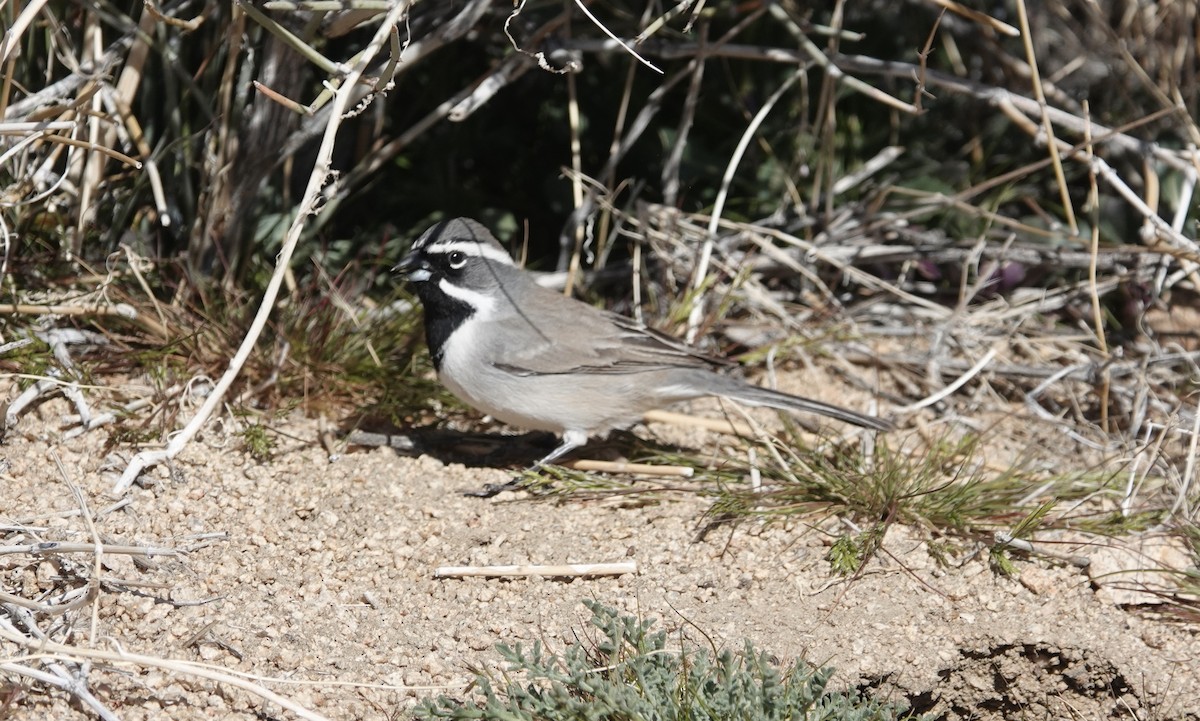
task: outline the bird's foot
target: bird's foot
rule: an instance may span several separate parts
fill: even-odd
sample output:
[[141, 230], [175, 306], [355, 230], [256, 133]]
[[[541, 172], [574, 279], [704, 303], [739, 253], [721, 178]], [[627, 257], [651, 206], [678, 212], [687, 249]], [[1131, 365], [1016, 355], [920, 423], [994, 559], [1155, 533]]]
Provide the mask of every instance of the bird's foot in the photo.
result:
[[464, 491], [464, 495], [469, 497], [490, 498], [506, 491], [531, 491], [536, 492], [540, 489], [544, 491], [549, 480], [541, 473], [547, 469], [543, 464], [539, 462], [504, 483], [490, 483], [477, 490]]
[[503, 492], [513, 490], [520, 490], [524, 485], [524, 476], [517, 476], [504, 483], [491, 483], [485, 484], [481, 489], [464, 491], [463, 495], [470, 497], [485, 498], [491, 498]]

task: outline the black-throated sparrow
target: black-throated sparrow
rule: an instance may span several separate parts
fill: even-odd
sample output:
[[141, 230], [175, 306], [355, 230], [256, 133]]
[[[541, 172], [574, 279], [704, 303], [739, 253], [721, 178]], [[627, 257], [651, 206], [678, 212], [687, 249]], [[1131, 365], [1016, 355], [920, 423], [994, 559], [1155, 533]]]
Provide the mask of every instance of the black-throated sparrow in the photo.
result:
[[561, 434], [561, 443], [536, 465], [548, 464], [586, 442], [589, 436], [635, 424], [645, 412], [690, 399], [717, 395], [748, 405], [819, 414], [867, 428], [886, 431], [894, 427], [887, 421], [817, 401], [752, 385], [710, 369], [721, 361], [703, 356], [680, 341], [536, 284], [527, 272], [517, 267], [507, 252], [484, 226], [472, 219], [460, 218], [437, 223], [420, 236], [394, 270], [406, 274], [424, 307], [426, 338], [439, 379], [462, 401], [510, 425]]

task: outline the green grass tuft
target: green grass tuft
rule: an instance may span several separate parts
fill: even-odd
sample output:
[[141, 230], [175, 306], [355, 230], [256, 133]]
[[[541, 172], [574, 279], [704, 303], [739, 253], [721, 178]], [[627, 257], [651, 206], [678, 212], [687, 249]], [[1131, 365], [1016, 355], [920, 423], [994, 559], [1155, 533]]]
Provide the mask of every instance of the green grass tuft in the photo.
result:
[[510, 666], [501, 680], [479, 672], [475, 678], [476, 698], [466, 702], [443, 696], [418, 706], [414, 715], [420, 719], [504, 719], [508, 721], [550, 721], [574, 719], [625, 721], [728, 720], [767, 721], [802, 718], [808, 721], [865, 721], [910, 718], [903, 709], [848, 693], [832, 692], [827, 687], [834, 670], [799, 663], [783, 668], [747, 641], [739, 652], [676, 652], [668, 649], [665, 631], [650, 632], [654, 622], [625, 616], [596, 602], [584, 601], [592, 614], [591, 622], [603, 636], [594, 645], [572, 644], [561, 654], [549, 653], [538, 641], [529, 649], [500, 645], [497, 650]]
[[[788, 518], [819, 512], [844, 514], [868, 523], [902, 523], [943, 533], [969, 535], [1013, 528], [1022, 524], [1033, 527], [1067, 527], [1100, 531], [1118, 523], [1109, 513], [1089, 512], [1083, 500], [1115, 487], [1120, 468], [1055, 475], [1014, 464], [1001, 469], [989, 468], [983, 460], [981, 439], [976, 435], [955, 440], [943, 439], [918, 448], [905, 448], [882, 436], [869, 456], [855, 446], [810, 447], [796, 433], [783, 438], [773, 450], [775, 461], [758, 465], [763, 487], [753, 490], [739, 480], [751, 471], [748, 465], [726, 465], [715, 480], [717, 496], [709, 517], [727, 519], [749, 516]], [[1052, 514], [1055, 505], [1040, 507], [1050, 499], [1070, 510]], [[1119, 525], [1145, 522], [1124, 517]]]
[[863, 558], [861, 546], [855, 536], [843, 535], [832, 544], [826, 558], [830, 563], [832, 571], [840, 575], [850, 575], [856, 573], [861, 567]]
[[245, 445], [246, 450], [253, 459], [259, 462], [266, 462], [272, 459], [276, 445], [276, 440], [267, 427], [261, 424], [253, 423], [245, 425], [240, 434]]

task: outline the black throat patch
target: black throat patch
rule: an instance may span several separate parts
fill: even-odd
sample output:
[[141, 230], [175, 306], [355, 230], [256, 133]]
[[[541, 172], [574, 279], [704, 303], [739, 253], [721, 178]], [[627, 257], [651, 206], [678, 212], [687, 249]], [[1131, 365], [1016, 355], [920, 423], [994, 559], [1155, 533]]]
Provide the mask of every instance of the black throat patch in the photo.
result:
[[424, 309], [424, 318], [426, 341], [436, 370], [440, 372], [445, 350], [445, 344], [452, 333], [474, 314], [475, 308], [460, 299], [448, 295], [440, 289], [437, 278], [417, 284], [416, 290]]

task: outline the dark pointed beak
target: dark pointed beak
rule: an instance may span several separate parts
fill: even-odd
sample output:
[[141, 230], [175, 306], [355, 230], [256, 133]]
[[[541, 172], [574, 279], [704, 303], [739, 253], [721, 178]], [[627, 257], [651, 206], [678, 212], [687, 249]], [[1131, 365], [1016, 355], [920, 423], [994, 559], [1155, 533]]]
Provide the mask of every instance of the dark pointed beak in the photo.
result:
[[421, 260], [418, 253], [410, 253], [391, 269], [394, 272], [405, 275], [409, 281], [419, 282], [427, 280], [431, 277], [430, 269], [427, 263]]

